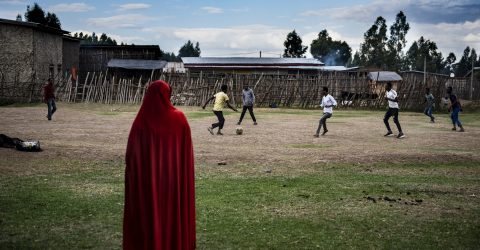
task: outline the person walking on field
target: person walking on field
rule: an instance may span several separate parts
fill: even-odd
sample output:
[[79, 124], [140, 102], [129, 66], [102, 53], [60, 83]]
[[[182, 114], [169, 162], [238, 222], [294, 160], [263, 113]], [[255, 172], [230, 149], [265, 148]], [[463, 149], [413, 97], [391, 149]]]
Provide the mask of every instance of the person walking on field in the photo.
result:
[[237, 113], [237, 109], [231, 106], [229, 102], [229, 98], [227, 94], [228, 89], [227, 85], [222, 85], [221, 87], [221, 91], [217, 93], [210, 98], [209, 98], [202, 107], [204, 110], [206, 106], [211, 100], [215, 99], [214, 104], [213, 111], [216, 116], [217, 116], [218, 122], [213, 124], [212, 125], [212, 126], [207, 128], [209, 132], [213, 135], [214, 134], [213, 129], [217, 128], [218, 127], [217, 135], [223, 135], [221, 132], [224, 126], [225, 120], [223, 113], [224, 106], [226, 105], [231, 109]]
[[56, 111], [57, 110], [55, 102], [55, 96], [54, 94], [55, 90], [53, 84], [53, 82], [51, 78], [50, 77], [47, 81], [47, 83], [44, 87], [43, 89], [44, 91], [44, 102], [47, 103], [48, 111], [47, 116], [48, 120], [51, 120], [53, 115]]
[[434, 97], [430, 92], [430, 88], [426, 88], [425, 100], [424, 104], [425, 102], [427, 105], [424, 111], [424, 114], [428, 116], [432, 120], [429, 122], [433, 123], [435, 122], [435, 118], [432, 114], [434, 106], [435, 106]]
[[449, 99], [451, 103], [449, 109], [447, 110], [451, 111], [451, 118], [453, 125], [452, 131], [456, 131], [457, 130], [456, 126], [458, 125], [459, 129], [460, 128], [459, 132], [463, 132], [465, 131], [459, 119], [459, 115], [460, 111], [462, 111], [461, 105], [457, 98], [457, 96], [453, 93], [453, 89], [450, 85], [447, 89], [447, 94], [448, 94], [447, 98]]
[[323, 115], [320, 120], [318, 128], [314, 137], [319, 137], [320, 132], [322, 125], [323, 127], [323, 131], [322, 135], [324, 135], [328, 132], [326, 122], [326, 120], [332, 117], [333, 111], [333, 106], [337, 106], [337, 103], [335, 99], [329, 94], [328, 93], [328, 87], [323, 87], [322, 94], [323, 95], [322, 100], [320, 106], [323, 107]]
[[254, 125], [257, 125], [256, 119], [253, 112], [253, 108], [255, 99], [255, 96], [253, 90], [247, 86], [246, 85], [242, 92], [242, 96], [243, 106], [242, 112], [239, 120], [237, 124], [238, 125], [240, 125], [242, 121], [247, 110], [248, 110], [251, 117], [254, 123]]
[[397, 127], [399, 134], [398, 132], [397, 138], [404, 138], [405, 136], [403, 132], [400, 124], [398, 118], [399, 107], [398, 102], [397, 95], [396, 91], [392, 89], [392, 85], [390, 81], [386, 85], [386, 91], [387, 91], [385, 99], [388, 100], [388, 109], [384, 117], [384, 122], [387, 129], [387, 133], [383, 136], [393, 136], [393, 133], [390, 127], [389, 122], [390, 117], [393, 116], [393, 120], [395, 124]]

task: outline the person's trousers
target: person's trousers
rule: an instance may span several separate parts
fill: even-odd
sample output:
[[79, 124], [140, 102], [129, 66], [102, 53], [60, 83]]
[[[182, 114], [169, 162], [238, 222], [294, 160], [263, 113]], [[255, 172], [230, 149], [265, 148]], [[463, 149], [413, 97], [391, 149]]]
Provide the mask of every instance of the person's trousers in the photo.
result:
[[451, 115], [451, 119], [454, 126], [457, 126], [457, 124], [460, 128], [462, 125], [462, 124], [459, 119], [459, 117], [460, 107], [455, 107], [457, 108], [453, 108]]
[[403, 132], [402, 131], [398, 118], [398, 113], [399, 109], [397, 108], [389, 108], [386, 113], [384, 117], [384, 122], [388, 131], [392, 131], [389, 124], [388, 120], [389, 120], [391, 116], [393, 116], [393, 120], [396, 125], [399, 132]]
[[55, 99], [53, 98], [51, 98], [47, 100], [48, 112], [47, 116], [48, 120], [51, 120], [53, 114], [54, 114], [57, 109], [56, 108]]
[[332, 117], [332, 114], [330, 113], [324, 113], [319, 122], [319, 124], [316, 134], [318, 135], [320, 132], [322, 125], [325, 132], [326, 131], [327, 131], [326, 121], [327, 119]]
[[430, 107], [426, 107], [424, 111], [424, 114], [428, 116], [433, 121], [435, 119], [433, 115], [432, 116], [433, 108], [431, 105]]
[[224, 124], [225, 120], [224, 115], [223, 117], [223, 112], [221, 111], [213, 111], [216, 116], [217, 116], [218, 120], [218, 122], [213, 124], [212, 123], [212, 128], [214, 128], [218, 127], [219, 129], [223, 129]]
[[256, 122], [256, 119], [253, 112], [253, 106], [243, 106], [243, 108], [239, 121], [239, 123], [241, 123], [244, 117], [247, 110], [248, 110], [251, 117], [254, 122]]

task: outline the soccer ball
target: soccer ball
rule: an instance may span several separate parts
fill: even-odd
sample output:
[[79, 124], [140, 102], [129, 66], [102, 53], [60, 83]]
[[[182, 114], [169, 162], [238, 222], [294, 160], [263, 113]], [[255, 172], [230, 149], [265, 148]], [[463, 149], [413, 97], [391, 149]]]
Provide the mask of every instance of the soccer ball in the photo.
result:
[[236, 134], [238, 135], [242, 135], [243, 133], [243, 128], [241, 127], [237, 127], [236, 130]]

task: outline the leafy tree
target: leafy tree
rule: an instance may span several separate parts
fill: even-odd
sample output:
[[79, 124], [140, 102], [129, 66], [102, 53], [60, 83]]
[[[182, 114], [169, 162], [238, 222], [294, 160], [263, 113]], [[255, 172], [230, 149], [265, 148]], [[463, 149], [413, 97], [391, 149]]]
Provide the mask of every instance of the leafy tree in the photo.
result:
[[61, 29], [61, 25], [60, 21], [56, 15], [56, 14], [48, 12], [46, 16], [46, 25], [53, 28]]
[[383, 17], [379, 16], [371, 27], [364, 35], [364, 42], [360, 46], [360, 60], [364, 66], [372, 66], [380, 68], [385, 65], [385, 60], [387, 53], [386, 47], [387, 39], [387, 28], [386, 21]]
[[45, 15], [45, 13], [41, 7], [36, 3], [34, 3], [33, 7], [29, 6], [27, 6], [27, 10], [25, 14], [25, 20], [29, 22], [33, 22], [45, 25], [47, 22]]
[[449, 74], [453, 72], [454, 70], [453, 65], [455, 62], [456, 61], [456, 57], [454, 53], [450, 52], [446, 59], [445, 58], [444, 64], [445, 66], [443, 70], [442, 69], [442, 73], [447, 74]]
[[478, 66], [480, 63], [480, 58], [478, 61], [476, 52], [474, 48], [470, 49], [470, 48], [471, 47], [467, 46], [464, 51], [462, 57], [459, 62], [456, 66], [455, 73], [456, 76], [462, 77], [466, 75], [472, 68], [472, 61], [474, 62], [474, 66]]
[[308, 48], [308, 46], [303, 46], [302, 44], [302, 40], [298, 35], [294, 29], [293, 31], [288, 34], [286, 39], [284, 43], [285, 48], [283, 57], [300, 58], [305, 56], [302, 55], [304, 55]]
[[[25, 20], [29, 22], [32, 22], [41, 24], [50, 27], [54, 28], [61, 29], [61, 23], [56, 14], [48, 12], [49, 13], [45, 13], [43, 9], [36, 3], [34, 3], [33, 7], [29, 6], [27, 6], [27, 10], [25, 14]], [[18, 20], [18, 15], [17, 18]]]
[[[81, 32], [79, 33], [76, 33], [72, 36], [82, 39], [81, 44], [92, 45], [117, 45], [117, 44], [116, 40], [108, 36], [104, 33], [103, 32], [99, 38], [93, 31], [92, 35], [84, 34]], [[124, 45], [123, 41], [121, 45]]]
[[161, 59], [169, 62], [181, 62], [181, 58], [176, 56], [173, 52], [171, 53], [165, 52], [167, 53], [163, 53], [163, 55]]
[[422, 36], [418, 41], [415, 41], [409, 49], [406, 56], [406, 68], [412, 70], [423, 71], [426, 62], [426, 71], [431, 72], [440, 73], [445, 66], [445, 62], [443, 59], [442, 53], [438, 51], [437, 52], [438, 48], [435, 42], [426, 39]]
[[178, 57], [200, 57], [201, 52], [200, 47], [198, 41], [195, 46], [196, 47], [194, 47], [192, 42], [189, 40], [180, 48], [179, 52]]
[[357, 50], [354, 55], [352, 60], [350, 61], [349, 62], [347, 66], [350, 67], [362, 65], [361, 64], [360, 54]]
[[406, 36], [410, 27], [409, 23], [406, 21], [406, 17], [401, 10], [397, 15], [394, 24], [390, 28], [390, 35], [389, 39], [387, 43], [388, 53], [385, 63], [388, 69], [395, 70], [401, 68], [402, 60], [404, 56], [402, 51], [406, 45]]
[[310, 51], [313, 56], [323, 62], [327, 65], [346, 65], [351, 58], [351, 49], [349, 45], [344, 41], [335, 41], [331, 38], [326, 30], [322, 30], [318, 35], [318, 38], [313, 40], [310, 47]]

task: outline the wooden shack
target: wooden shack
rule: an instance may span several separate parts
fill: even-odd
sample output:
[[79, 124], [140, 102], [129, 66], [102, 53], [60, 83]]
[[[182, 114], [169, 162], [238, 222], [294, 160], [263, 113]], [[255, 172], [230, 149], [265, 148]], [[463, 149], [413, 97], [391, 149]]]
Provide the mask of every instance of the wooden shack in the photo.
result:
[[95, 72], [105, 72], [108, 67], [108, 62], [112, 59], [127, 59], [150, 60], [159, 60], [161, 57], [161, 51], [159, 45], [80, 45], [80, 64], [81, 74], [84, 75], [88, 72], [92, 73]]

